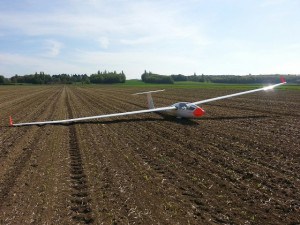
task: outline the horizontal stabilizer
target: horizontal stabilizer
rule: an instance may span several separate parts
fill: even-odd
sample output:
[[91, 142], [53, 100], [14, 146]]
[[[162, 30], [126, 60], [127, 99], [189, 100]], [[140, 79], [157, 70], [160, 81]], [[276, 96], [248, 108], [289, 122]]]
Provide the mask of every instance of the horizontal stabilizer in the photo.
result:
[[164, 89], [162, 90], [157, 90], [153, 91], [143, 92], [133, 94], [131, 95], [136, 95], [145, 94], [152, 93], [166, 91]]
[[143, 92], [132, 94], [135, 95], [145, 94], [147, 95], [147, 99], [148, 107], [149, 109], [153, 109], [155, 108], [153, 100], [151, 94], [157, 92], [161, 92], [165, 90], [156, 90], [154, 91]]

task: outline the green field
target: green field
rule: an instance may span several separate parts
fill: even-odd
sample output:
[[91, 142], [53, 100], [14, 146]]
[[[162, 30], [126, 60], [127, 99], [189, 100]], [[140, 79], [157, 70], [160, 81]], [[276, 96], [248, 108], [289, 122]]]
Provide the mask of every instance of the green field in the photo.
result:
[[[176, 82], [173, 84], [153, 84], [145, 83], [139, 80], [127, 80], [126, 83], [120, 84], [114, 84], [114, 86], [127, 87], [144, 87], [165, 88], [180, 88], [187, 89], [191, 88], [212, 89], [229, 89], [244, 90], [258, 88], [264, 86], [260, 84], [230, 84], [212, 83], [208, 83], [196, 82], [188, 81]], [[300, 90], [300, 85], [288, 84], [287, 84], [280, 87], [279, 88], [279, 89], [286, 90]]]
[[[97, 86], [102, 86], [107, 87], [111, 86], [123, 88], [129, 87], [150, 88], [155, 88], [159, 89], [166, 88], [192, 89], [196, 89], [198, 88], [205, 89], [221, 89], [242, 90], [246, 90], [258, 88], [263, 87], [263, 85], [261, 84], [235, 84], [213, 83], [208, 83], [188, 81], [175, 82], [174, 84], [157, 84], [145, 83], [140, 80], [128, 80], [124, 83], [110, 84], [83, 84], [80, 82], [75, 83], [72, 85]], [[286, 90], [300, 90], [300, 85], [292, 84], [287, 84], [277, 88], [277, 89]], [[20, 84], [8, 85], [2, 85], [2, 88], [6, 87], [10, 87], [18, 85], [19, 86], [44, 86], [42, 85], [19, 83]], [[62, 84], [54, 84], [57, 85], [64, 85]], [[46, 86], [50, 86], [48, 85], [43, 85]], [[71, 84], [67, 84], [65, 85], [69, 85]]]

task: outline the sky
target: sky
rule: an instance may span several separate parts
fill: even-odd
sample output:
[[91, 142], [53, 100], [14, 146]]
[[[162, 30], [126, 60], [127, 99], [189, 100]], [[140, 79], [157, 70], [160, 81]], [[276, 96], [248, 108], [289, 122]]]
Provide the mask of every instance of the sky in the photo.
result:
[[252, 74], [300, 74], [300, 1], [295, 0], [145, 0], [11, 0], [0, 0], [0, 74], [6, 77], [10, 77], [16, 74], [20, 75], [31, 74], [42, 71], [48, 74], [90, 74], [105, 70], [121, 72], [123, 70], [128, 79], [140, 78], [141, 74], [146, 70], [155, 73], [168, 75], [175, 74], [237, 74], [241, 75]]

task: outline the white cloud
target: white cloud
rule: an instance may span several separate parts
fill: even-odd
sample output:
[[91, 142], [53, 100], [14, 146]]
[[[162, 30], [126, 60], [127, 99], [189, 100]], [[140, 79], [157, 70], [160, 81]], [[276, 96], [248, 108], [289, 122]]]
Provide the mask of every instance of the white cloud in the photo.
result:
[[152, 43], [158, 40], [160, 38], [156, 37], [139, 37], [141, 38], [131, 39], [121, 39], [120, 42], [121, 44], [128, 45], [140, 45]]
[[100, 70], [115, 70], [119, 71], [123, 70], [128, 78], [139, 78], [145, 69], [153, 72], [155, 71], [159, 73], [166, 74], [176, 73], [183, 72], [181, 73], [187, 72], [191, 74], [194, 72], [193, 68], [195, 68], [198, 63], [197, 60], [183, 56], [179, 55], [170, 55], [166, 53], [158, 54], [147, 52], [114, 52], [116, 53], [108, 52], [94, 52], [80, 51], [75, 55], [76, 59], [75, 62], [83, 64], [90, 68], [93, 67], [95, 71]]
[[[85, 1], [72, 0], [78, 4], [71, 4], [67, 11], [48, 12], [36, 12], [33, 14], [24, 12], [10, 13], [2, 12], [0, 15], [0, 21], [7, 21], [0, 24], [0, 29], [5, 29], [17, 34], [22, 34], [34, 36], [56, 35], [73, 38], [92, 37], [106, 37], [99, 40], [102, 47], [107, 48], [109, 43], [108, 40], [112, 38], [121, 40], [121, 43], [130, 45], [135, 44], [153, 42], [158, 42], [162, 40], [186, 39], [188, 41], [192, 41], [202, 37], [203, 35], [198, 25], [189, 25], [179, 22], [182, 17], [178, 9], [173, 8], [171, 3], [148, 2], [144, 1], [131, 3], [131, 1], [119, 1], [109, 4], [103, 4], [102, 2], [90, 0], [88, 5]], [[116, 8], [117, 3], [121, 5], [120, 9]], [[77, 12], [77, 7], [82, 9]]]
[[45, 58], [37, 56], [36, 57], [18, 54], [0, 53], [0, 63], [1, 73], [7, 76], [11, 76], [15, 74], [22, 74], [20, 75], [28, 74], [40, 71], [45, 71], [43, 72], [53, 74], [66, 72], [67, 73], [78, 73], [82, 71], [84, 74], [82, 67], [76, 64], [65, 62], [60, 61], [62, 60], [57, 60], [53, 58]]
[[[281, 4], [287, 2], [287, 0], [267, 0], [263, 0], [263, 2], [262, 0], [260, 4], [261, 6], [262, 7], [268, 7]], [[288, 1], [292, 1], [290, 0], [288, 0]]]
[[108, 38], [106, 37], [102, 37], [98, 39], [98, 41], [100, 45], [101, 48], [106, 49], [109, 47], [110, 42]]
[[61, 50], [63, 46], [63, 44], [55, 40], [46, 40], [45, 43], [45, 47], [44, 47], [46, 51], [43, 55], [50, 57], [54, 57], [59, 55]]

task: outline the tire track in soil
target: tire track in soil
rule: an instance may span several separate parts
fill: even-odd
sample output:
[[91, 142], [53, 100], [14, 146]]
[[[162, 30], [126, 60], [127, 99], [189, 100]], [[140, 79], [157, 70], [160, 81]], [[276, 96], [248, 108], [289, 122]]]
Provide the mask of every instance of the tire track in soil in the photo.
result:
[[[16, 181], [27, 163], [30, 159], [33, 152], [36, 148], [40, 139], [40, 135], [38, 134], [37, 129], [36, 129], [34, 133], [33, 140], [29, 142], [29, 146], [22, 148], [23, 152], [17, 158], [10, 169], [8, 171], [4, 176], [3, 180], [0, 184], [1, 189], [0, 190], [0, 209], [1, 209], [3, 202], [4, 204], [5, 199], [12, 188], [15, 185]], [[52, 100], [54, 99], [57, 100], [60, 96], [57, 92], [53, 95], [48, 99], [51, 99], [51, 104], [47, 105], [50, 109], [49, 114], [51, 118], [54, 113], [55, 107], [52, 106], [57, 102]], [[47, 112], [47, 110], [44, 111]], [[38, 117], [37, 115], [36, 118]]]
[[[71, 202], [72, 218], [75, 222], [86, 224], [91, 224], [95, 221], [92, 214], [92, 210], [90, 206], [89, 188], [88, 186], [87, 177], [84, 171], [83, 163], [77, 139], [77, 134], [75, 126], [71, 124], [69, 127], [69, 145], [70, 165], [70, 169], [71, 189], [72, 193], [70, 202]], [[67, 109], [69, 118], [73, 118], [73, 114], [69, 98], [69, 92], [66, 101]]]

